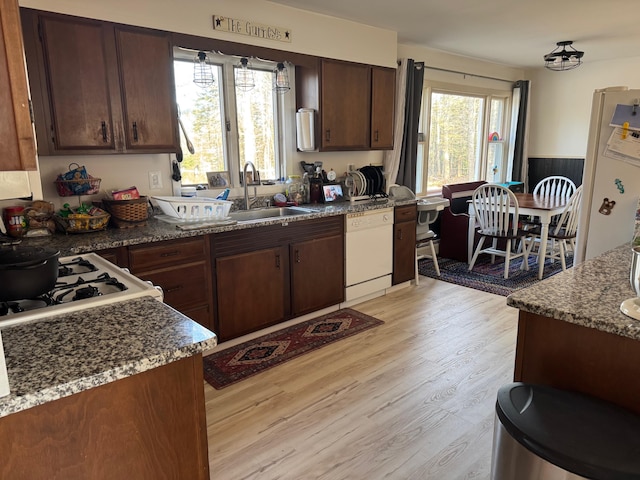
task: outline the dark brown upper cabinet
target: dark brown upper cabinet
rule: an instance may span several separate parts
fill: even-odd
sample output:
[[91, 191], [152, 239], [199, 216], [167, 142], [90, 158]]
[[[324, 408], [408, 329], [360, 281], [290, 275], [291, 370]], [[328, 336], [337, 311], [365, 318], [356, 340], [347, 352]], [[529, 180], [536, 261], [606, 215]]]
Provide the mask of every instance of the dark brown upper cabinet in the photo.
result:
[[177, 109], [175, 98], [171, 37], [169, 33], [76, 17], [23, 9], [22, 17], [30, 82], [33, 93], [39, 154], [43, 155], [113, 153], [166, 153], [178, 151]]
[[296, 70], [297, 108], [313, 108], [318, 112], [315, 133], [320, 151], [393, 149], [393, 134], [395, 83], [395, 69], [386, 68], [328, 59], [320, 59], [316, 67], [300, 66]]
[[394, 69], [379, 67], [371, 67], [372, 75], [371, 133], [370, 144], [372, 149], [393, 149], [393, 133], [395, 97], [395, 82], [396, 72]]
[[23, 38], [19, 20], [19, 8], [16, 0], [0, 0], [0, 143], [2, 150], [0, 157], [0, 171], [33, 170], [37, 169], [34, 130], [31, 119], [29, 94], [24, 56]]

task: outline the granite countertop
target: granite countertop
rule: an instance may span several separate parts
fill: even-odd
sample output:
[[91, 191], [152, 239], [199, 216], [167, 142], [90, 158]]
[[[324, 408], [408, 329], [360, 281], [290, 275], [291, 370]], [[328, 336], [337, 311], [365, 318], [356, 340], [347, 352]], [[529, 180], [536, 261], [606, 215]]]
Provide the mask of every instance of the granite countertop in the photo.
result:
[[636, 296], [630, 285], [629, 277], [632, 256], [630, 244], [626, 244], [551, 277], [531, 287], [517, 291], [507, 297], [507, 304], [521, 310], [638, 340], [640, 340], [640, 322], [621, 313], [619, 307], [623, 301]]
[[325, 217], [386, 208], [391, 208], [395, 206], [416, 203], [416, 200], [402, 200], [382, 199], [384, 200], [362, 202], [354, 204], [343, 202], [330, 205], [302, 205], [306, 209], [313, 210], [313, 212], [292, 216], [245, 221], [230, 225], [205, 226], [194, 230], [181, 230], [175, 225], [151, 217], [144, 227], [120, 229], [109, 228], [103, 231], [68, 235], [57, 233], [52, 236], [27, 238], [23, 239], [24, 245], [47, 246], [59, 249], [62, 256], [72, 255], [125, 246], [212, 234], [235, 230], [255, 228], [275, 224], [290, 223]]
[[11, 394], [0, 399], [0, 417], [14, 413], [164, 365], [214, 348], [217, 342], [215, 334], [168, 306], [150, 297], [143, 297], [138, 299], [125, 301], [4, 328], [1, 332], [3, 341]]

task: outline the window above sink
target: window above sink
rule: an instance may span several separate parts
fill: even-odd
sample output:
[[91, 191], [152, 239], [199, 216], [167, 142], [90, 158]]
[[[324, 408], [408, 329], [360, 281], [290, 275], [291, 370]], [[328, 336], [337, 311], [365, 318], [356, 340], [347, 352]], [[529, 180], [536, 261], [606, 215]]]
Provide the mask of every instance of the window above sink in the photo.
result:
[[[241, 58], [212, 52], [199, 52], [176, 47], [174, 51], [174, 66], [177, 102], [184, 131], [191, 142], [191, 149], [183, 133], [181, 137], [183, 160], [180, 166], [183, 185], [208, 184], [207, 172], [228, 172], [230, 183], [229, 187], [240, 186], [240, 173], [246, 161], [252, 161], [260, 173], [261, 180], [276, 180], [285, 176], [285, 155], [282, 143], [284, 124], [284, 111], [286, 102], [294, 102], [295, 93], [278, 94], [273, 89], [274, 70], [278, 63], [250, 58], [248, 68], [253, 77], [255, 85], [252, 89], [243, 89], [235, 84], [235, 73], [239, 68]], [[195, 59], [201, 60], [205, 56], [203, 68], [211, 68], [213, 82], [202, 86], [194, 82], [194, 74], [200, 66]]]

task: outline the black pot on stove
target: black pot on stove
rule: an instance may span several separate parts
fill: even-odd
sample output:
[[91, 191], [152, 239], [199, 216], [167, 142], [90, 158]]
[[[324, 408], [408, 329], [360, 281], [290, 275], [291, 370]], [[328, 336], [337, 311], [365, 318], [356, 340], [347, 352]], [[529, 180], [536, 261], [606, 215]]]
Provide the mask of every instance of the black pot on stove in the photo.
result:
[[19, 245], [0, 246], [0, 298], [2, 302], [34, 298], [48, 292], [54, 287], [58, 277], [58, 260], [61, 253], [57, 250], [45, 247], [30, 247]]

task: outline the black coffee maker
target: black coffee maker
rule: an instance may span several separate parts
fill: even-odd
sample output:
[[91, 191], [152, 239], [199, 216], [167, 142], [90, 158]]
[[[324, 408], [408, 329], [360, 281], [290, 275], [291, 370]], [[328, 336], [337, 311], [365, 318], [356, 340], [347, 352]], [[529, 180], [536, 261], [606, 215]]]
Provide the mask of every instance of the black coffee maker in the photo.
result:
[[323, 185], [326, 181], [326, 175], [322, 168], [322, 162], [317, 161], [313, 163], [308, 163], [301, 160], [300, 164], [303, 170], [307, 175], [309, 183], [309, 202], [313, 204], [316, 203], [324, 203], [323, 189]]
[[321, 176], [319, 177], [309, 177], [309, 201], [311, 204], [324, 203], [323, 188], [323, 180]]

